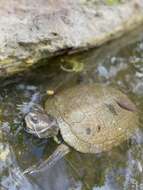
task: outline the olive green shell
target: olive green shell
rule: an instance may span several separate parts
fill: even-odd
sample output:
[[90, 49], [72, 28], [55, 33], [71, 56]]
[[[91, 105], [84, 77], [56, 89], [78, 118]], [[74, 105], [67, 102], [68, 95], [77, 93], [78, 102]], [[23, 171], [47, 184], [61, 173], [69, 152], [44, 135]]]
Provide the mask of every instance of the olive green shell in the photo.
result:
[[[113, 147], [118, 145], [125, 140], [130, 137], [138, 122], [138, 116], [137, 111], [131, 108], [135, 108], [134, 104], [129, 100], [127, 96], [118, 90], [111, 87], [100, 85], [91, 84], [89, 85], [79, 85], [62, 91], [58, 94], [53, 97], [49, 98], [46, 103], [46, 111], [56, 117], [59, 124], [61, 134], [65, 142], [77, 150], [84, 153], [97, 153], [111, 149]], [[127, 107], [123, 105], [127, 105]]]

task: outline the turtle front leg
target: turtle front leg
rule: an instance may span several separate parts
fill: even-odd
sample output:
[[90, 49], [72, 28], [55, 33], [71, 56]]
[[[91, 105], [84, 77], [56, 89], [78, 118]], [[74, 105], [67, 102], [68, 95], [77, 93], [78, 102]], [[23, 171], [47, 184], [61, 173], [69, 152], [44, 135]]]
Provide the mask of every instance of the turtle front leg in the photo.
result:
[[55, 165], [58, 160], [59, 160], [64, 156], [70, 152], [70, 148], [66, 145], [64, 144], [60, 144], [49, 158], [42, 162], [42, 163], [34, 165], [31, 167], [30, 167], [23, 172], [23, 174], [31, 174], [43, 171], [44, 170], [50, 168]]

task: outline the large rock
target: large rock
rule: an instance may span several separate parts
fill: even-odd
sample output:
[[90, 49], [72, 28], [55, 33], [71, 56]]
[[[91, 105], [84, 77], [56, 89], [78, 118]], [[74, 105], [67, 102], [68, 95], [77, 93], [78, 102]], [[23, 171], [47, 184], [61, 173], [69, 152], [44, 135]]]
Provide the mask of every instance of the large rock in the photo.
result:
[[80, 0], [10, 0], [12, 1], [5, 0], [1, 0], [0, 7], [0, 76], [7, 76], [24, 70], [34, 64], [41, 59], [61, 54], [67, 51], [70, 52], [79, 51], [100, 45], [110, 40], [118, 37], [141, 24], [143, 21], [143, 0], [126, 0], [122, 3], [114, 5], [108, 5], [102, 1], [90, 0], [92, 1]]

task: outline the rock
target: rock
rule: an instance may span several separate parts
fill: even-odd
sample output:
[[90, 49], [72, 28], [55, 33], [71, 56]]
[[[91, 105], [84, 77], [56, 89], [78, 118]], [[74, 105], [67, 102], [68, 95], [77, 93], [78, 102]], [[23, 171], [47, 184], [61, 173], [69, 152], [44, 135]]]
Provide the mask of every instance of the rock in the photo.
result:
[[126, 0], [121, 3], [113, 5], [107, 5], [105, 1], [98, 2], [94, 0], [93, 1], [79, 0], [36, 0], [13, 0], [9, 1], [1, 0], [0, 9], [0, 75], [1, 77], [6, 76], [25, 70], [35, 64], [40, 60], [44, 58], [47, 58], [68, 52], [72, 53], [76, 51], [80, 51], [88, 49], [92, 47], [96, 47], [112, 39], [116, 38], [140, 25], [143, 21], [143, 0]]

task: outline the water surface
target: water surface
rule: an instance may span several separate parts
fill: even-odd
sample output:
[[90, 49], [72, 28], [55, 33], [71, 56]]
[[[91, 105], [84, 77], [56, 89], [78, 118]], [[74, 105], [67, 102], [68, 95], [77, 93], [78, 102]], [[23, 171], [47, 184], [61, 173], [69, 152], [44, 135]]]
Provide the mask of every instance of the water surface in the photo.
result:
[[[143, 184], [143, 134], [142, 130], [143, 124], [142, 120], [143, 98], [143, 40], [142, 33], [143, 29], [140, 28], [139, 31], [135, 32], [116, 41], [95, 49], [74, 56], [70, 55], [59, 57], [49, 60], [45, 60], [41, 61], [43, 66], [39, 68], [6, 80], [1, 80], [0, 87], [0, 125], [2, 133], [0, 137], [0, 175], [1, 189], [18, 190], [76, 190], [116, 190], [143, 190]], [[95, 155], [85, 154], [79, 153], [74, 150], [63, 159], [58, 162], [54, 167], [32, 175], [22, 175], [24, 170], [34, 164], [45, 159], [53, 152], [57, 145], [52, 139], [45, 139], [41, 140], [26, 133], [23, 129], [24, 124], [23, 119], [24, 115], [28, 112], [34, 103], [38, 103], [44, 106], [44, 103], [47, 97], [46, 91], [50, 89], [57, 91], [69, 87], [78, 83], [104, 83], [115, 86], [125, 92], [137, 105], [140, 115], [140, 120], [139, 127], [133, 137], [111, 151]], [[67, 68], [69, 64], [68, 60], [73, 60], [73, 59], [84, 65], [84, 69], [80, 72], [74, 73], [69, 73], [61, 69], [61, 65]]]

